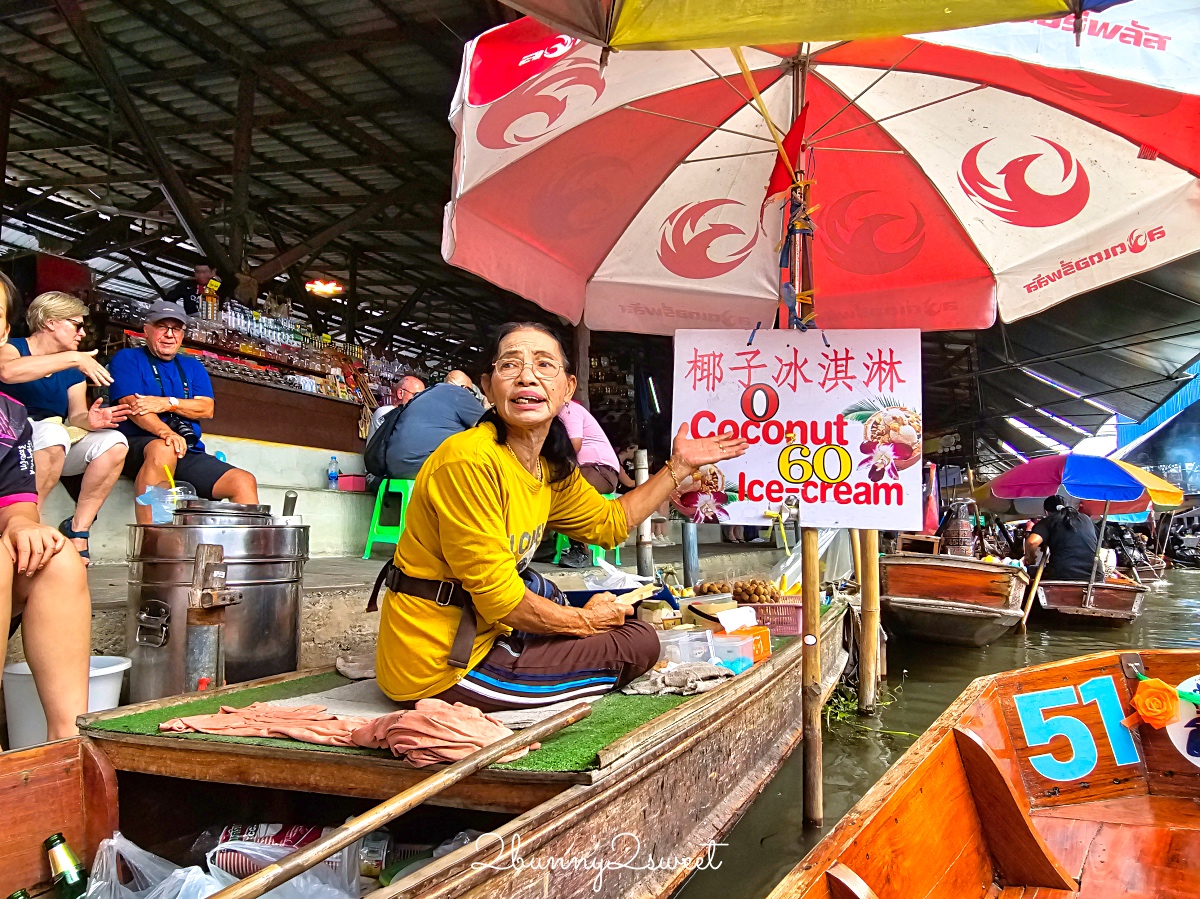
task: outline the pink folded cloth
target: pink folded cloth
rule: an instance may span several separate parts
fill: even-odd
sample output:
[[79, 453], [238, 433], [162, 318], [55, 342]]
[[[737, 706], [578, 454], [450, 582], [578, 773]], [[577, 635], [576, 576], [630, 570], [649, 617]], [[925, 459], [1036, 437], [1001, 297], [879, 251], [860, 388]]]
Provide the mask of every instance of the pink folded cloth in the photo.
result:
[[160, 724], [159, 731], [179, 733], [192, 732], [234, 736], [287, 738], [315, 744], [337, 746], [355, 746], [351, 733], [371, 722], [370, 717], [339, 717], [328, 713], [324, 706], [315, 705], [292, 707], [279, 707], [261, 703], [255, 703], [244, 708], [222, 707], [219, 713], [178, 718]]
[[[476, 708], [462, 703], [450, 704], [438, 699], [422, 699], [417, 702], [414, 710], [391, 713], [369, 721], [352, 733], [352, 740], [357, 745], [369, 748], [389, 748], [396, 757], [403, 758], [416, 767], [459, 760], [512, 734], [511, 730]], [[511, 761], [526, 755], [530, 750], [540, 748], [538, 743], [506, 755], [501, 761]]]

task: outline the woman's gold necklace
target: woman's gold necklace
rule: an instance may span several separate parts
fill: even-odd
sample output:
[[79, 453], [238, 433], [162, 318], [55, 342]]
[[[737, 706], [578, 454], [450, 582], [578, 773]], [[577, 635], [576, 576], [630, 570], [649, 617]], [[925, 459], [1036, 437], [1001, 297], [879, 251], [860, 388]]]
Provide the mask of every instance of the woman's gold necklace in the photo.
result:
[[[540, 454], [537, 459], [536, 470], [536, 477], [540, 484], [543, 480], [543, 472]], [[523, 468], [525, 467], [518, 457], [513, 449], [506, 442], [504, 445], [517, 463]]]

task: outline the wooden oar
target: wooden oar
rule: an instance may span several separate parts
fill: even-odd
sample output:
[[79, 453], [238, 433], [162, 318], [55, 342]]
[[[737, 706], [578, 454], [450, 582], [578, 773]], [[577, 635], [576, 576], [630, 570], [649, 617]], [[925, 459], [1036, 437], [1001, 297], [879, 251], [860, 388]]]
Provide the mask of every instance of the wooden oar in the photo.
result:
[[588, 716], [591, 711], [590, 705], [581, 703], [472, 754], [345, 823], [323, 837], [213, 895], [212, 899], [254, 899], [320, 863], [338, 851], [396, 818], [463, 779], [509, 754], [558, 731]]
[[1018, 627], [1018, 633], [1024, 633], [1027, 629], [1027, 622], [1031, 612], [1033, 604], [1036, 598], [1037, 592], [1042, 574], [1049, 554], [1049, 549], [1043, 545], [1042, 557], [1034, 577], [1030, 585], [1028, 596], [1023, 612], [1022, 619]]

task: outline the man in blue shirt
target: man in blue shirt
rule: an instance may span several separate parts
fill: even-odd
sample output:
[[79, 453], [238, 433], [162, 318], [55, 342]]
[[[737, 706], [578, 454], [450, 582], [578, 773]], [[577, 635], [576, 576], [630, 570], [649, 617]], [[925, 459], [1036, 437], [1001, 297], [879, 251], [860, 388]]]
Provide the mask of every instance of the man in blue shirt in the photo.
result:
[[455, 383], [447, 382], [422, 391], [408, 401], [390, 437], [385, 452], [385, 466], [389, 478], [415, 479], [417, 473], [428, 457], [449, 437], [474, 426], [485, 410], [471, 391]]
[[[202, 444], [200, 420], [214, 417], [213, 393], [209, 377], [201, 362], [177, 354], [182, 344], [187, 315], [178, 304], [162, 301], [154, 303], [147, 315], [144, 327], [146, 347], [122, 349], [112, 357], [109, 369], [113, 379], [109, 395], [130, 407], [130, 417], [119, 426], [130, 442], [123, 473], [136, 481], [135, 495], [141, 496], [148, 487], [166, 482], [164, 466], [172, 471], [176, 480], [190, 483], [201, 497], [250, 504], [259, 503], [255, 477], [206, 453]], [[139, 524], [152, 523], [150, 506], [135, 505], [135, 513]]]

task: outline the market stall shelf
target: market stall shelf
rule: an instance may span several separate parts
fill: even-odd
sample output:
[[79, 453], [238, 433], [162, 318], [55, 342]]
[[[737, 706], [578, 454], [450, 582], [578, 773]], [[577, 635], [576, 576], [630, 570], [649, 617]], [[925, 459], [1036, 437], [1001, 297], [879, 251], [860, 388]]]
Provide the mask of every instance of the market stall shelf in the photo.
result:
[[[582, 865], [551, 867], [551, 859], [581, 857], [598, 863], [626, 858], [636, 839], [642, 856], [704, 858], [711, 844], [733, 825], [801, 739], [801, 639], [779, 641], [771, 657], [713, 690], [694, 697], [609, 696], [601, 700], [590, 718], [565, 730], [523, 760], [474, 774], [430, 801], [454, 814], [499, 813], [494, 840], [472, 843], [371, 894], [375, 899], [396, 896], [518, 895], [528, 891], [560, 897], [665, 897], [689, 875], [690, 867], [631, 866], [607, 871], [596, 891], [595, 872]], [[81, 727], [121, 775], [122, 831], [167, 843], [215, 823], [199, 819], [214, 812], [185, 802], [200, 789], [234, 803], [246, 796], [243, 814], [255, 815], [262, 806], [317, 809], [334, 797], [384, 799], [424, 779], [439, 768], [413, 768], [381, 751], [308, 747], [286, 741], [160, 735], [143, 724], [180, 713], [180, 703], [203, 701], [195, 695], [150, 702], [84, 717]], [[215, 692], [208, 703], [243, 706], [283, 689], [297, 700], [345, 681], [336, 674], [307, 672], [260, 680]], [[601, 703], [661, 702], [661, 712], [570, 758], [562, 746], [604, 717]], [[821, 616], [822, 695], [831, 693], [848, 661], [847, 606], [837, 599]], [[520, 864], [496, 862], [500, 839], [505, 847], [519, 846]], [[547, 755], [563, 764], [545, 764]], [[629, 844], [610, 844], [618, 836]]]
[[1069, 615], [1121, 623], [1133, 621], [1140, 614], [1147, 587], [1141, 584], [1129, 584], [1098, 581], [1091, 586], [1090, 595], [1088, 581], [1055, 581], [1043, 580], [1038, 591], [1038, 602], [1042, 609]]
[[1004, 635], [1022, 619], [1022, 602], [1029, 583], [1028, 575], [1019, 567], [964, 557], [918, 553], [898, 553], [880, 558], [881, 594], [881, 616], [888, 631], [898, 636], [959, 645], [984, 646]]
[[1159, 730], [1146, 723], [1125, 725], [1141, 673], [1165, 681], [1162, 690], [1191, 689], [1200, 670], [1200, 652], [1183, 650], [1097, 654], [977, 679], [844, 818], [778, 885], [768, 899], [953, 897], [959, 899], [1055, 897], [1164, 899], [1200, 893], [1200, 869], [1186, 861], [1200, 848], [1200, 767], [1179, 736], [1196, 720], [1196, 706], [1177, 699], [1182, 719]]

